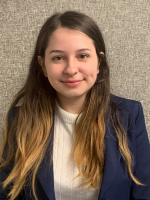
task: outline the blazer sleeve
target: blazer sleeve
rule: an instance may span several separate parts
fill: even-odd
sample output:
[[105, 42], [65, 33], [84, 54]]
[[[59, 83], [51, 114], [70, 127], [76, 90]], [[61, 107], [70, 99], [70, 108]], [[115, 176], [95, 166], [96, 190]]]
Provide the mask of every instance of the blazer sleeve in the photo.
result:
[[146, 128], [144, 116], [143, 112], [143, 108], [140, 102], [138, 102], [138, 104], [133, 110], [130, 114], [130, 122], [131, 122], [130, 126], [130, 130], [132, 130], [130, 134], [133, 134], [134, 136], [134, 174], [137, 179], [142, 183], [146, 185], [144, 186], [138, 185], [133, 182], [135, 181], [132, 181], [131, 191], [131, 195], [130, 200], [150, 200], [150, 145], [148, 135]]

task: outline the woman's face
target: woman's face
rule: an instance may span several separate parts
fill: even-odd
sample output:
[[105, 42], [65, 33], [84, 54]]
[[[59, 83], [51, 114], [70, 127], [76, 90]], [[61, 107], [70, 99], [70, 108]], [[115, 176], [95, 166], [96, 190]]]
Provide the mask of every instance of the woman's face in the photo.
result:
[[[93, 41], [93, 40], [83, 33], [75, 30], [71, 30], [66, 28], [61, 27], [54, 32], [51, 36], [49, 40], [48, 46], [45, 52], [45, 58], [44, 62], [45, 64], [43, 68], [44, 72], [53, 88], [55, 89], [58, 96], [60, 100], [65, 98], [69, 99], [80, 98], [84, 100], [87, 93], [96, 81], [97, 75], [99, 72], [99, 64], [98, 59]], [[65, 83], [67, 82], [75, 82], [73, 83]]]

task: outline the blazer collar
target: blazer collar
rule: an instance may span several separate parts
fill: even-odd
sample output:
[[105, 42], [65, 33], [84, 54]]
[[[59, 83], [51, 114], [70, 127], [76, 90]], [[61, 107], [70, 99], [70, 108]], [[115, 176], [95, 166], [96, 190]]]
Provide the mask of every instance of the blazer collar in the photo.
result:
[[[105, 142], [106, 146], [105, 157], [105, 164], [103, 178], [99, 195], [99, 198], [102, 198], [105, 192], [113, 180], [116, 174], [119, 163], [121, 156], [120, 151], [119, 153], [117, 144], [118, 145], [115, 132], [113, 128], [110, 123], [107, 123], [106, 125]], [[52, 147], [54, 135], [54, 121], [53, 119], [52, 135], [49, 147], [47, 150], [46, 154], [37, 172], [37, 176], [47, 196], [50, 200], [55, 200], [54, 184], [54, 180], [53, 163], [49, 168], [47, 164], [48, 163], [50, 163], [50, 154], [52, 150]], [[120, 104], [120, 99], [117, 99], [116, 96], [112, 96], [114, 100], [115, 100], [117, 104]]]

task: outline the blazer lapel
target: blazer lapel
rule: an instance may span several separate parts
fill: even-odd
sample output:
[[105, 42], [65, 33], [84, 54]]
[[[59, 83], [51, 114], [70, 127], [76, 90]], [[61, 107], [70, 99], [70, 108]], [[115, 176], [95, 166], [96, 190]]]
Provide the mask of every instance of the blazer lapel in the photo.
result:
[[[104, 171], [103, 178], [99, 195], [99, 199], [102, 199], [105, 192], [108, 188], [112, 182], [117, 172], [118, 167], [120, 162], [121, 155], [119, 150], [118, 149], [118, 144], [116, 134], [114, 129], [111, 124], [111, 123], [106, 120], [109, 123], [106, 123], [105, 143], [106, 147], [105, 156]], [[125, 125], [123, 109], [122, 106], [118, 105], [122, 102], [121, 98], [117, 98], [116, 96], [112, 95], [113, 100], [114, 100], [117, 105], [119, 112], [121, 122]]]
[[109, 126], [106, 127], [105, 139], [106, 149], [105, 154], [105, 158], [104, 171], [103, 178], [99, 195], [99, 199], [101, 199], [103, 197], [104, 193], [107, 189], [113, 180], [114, 176], [115, 177], [119, 163], [121, 155], [120, 154], [117, 147], [117, 140], [116, 140], [113, 128], [111, 126], [107, 127]]
[[[54, 120], [53, 121], [52, 131], [51, 129], [52, 136], [49, 144], [48, 150], [47, 148], [46, 154], [42, 162], [41, 163], [37, 172], [37, 177], [39, 180], [42, 186], [44, 191], [48, 198], [48, 199], [53, 200], [55, 200], [54, 185], [53, 168], [53, 163], [49, 168], [50, 159], [50, 155], [53, 149], [54, 130]], [[53, 114], [53, 119], [54, 119], [54, 115]]]

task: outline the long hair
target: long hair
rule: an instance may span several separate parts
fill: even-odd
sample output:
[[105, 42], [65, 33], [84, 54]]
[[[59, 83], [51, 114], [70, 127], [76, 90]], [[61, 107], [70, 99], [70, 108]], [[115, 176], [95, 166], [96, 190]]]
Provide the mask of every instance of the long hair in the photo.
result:
[[[43, 71], [38, 61], [39, 54], [43, 58], [44, 58], [49, 39], [54, 31], [60, 27], [64, 27], [82, 32], [92, 39], [95, 47], [98, 59], [101, 61], [99, 66], [100, 70], [95, 83], [91, 89], [87, 93], [83, 107], [78, 117], [82, 113], [81, 117], [75, 121], [74, 138], [71, 154], [77, 164], [79, 171], [78, 176], [82, 176], [82, 185], [85, 185], [84, 189], [90, 186], [94, 188], [99, 188], [98, 181], [99, 174], [102, 179], [104, 169], [105, 147], [105, 137], [106, 124], [105, 117], [109, 116], [110, 121], [115, 130], [118, 141], [118, 147], [126, 165], [130, 176], [135, 183], [143, 185], [133, 176], [132, 169], [132, 156], [128, 146], [126, 132], [120, 122], [118, 109], [110, 94], [110, 84], [109, 67], [107, 63], [105, 46], [101, 31], [95, 22], [89, 17], [82, 13], [74, 11], [69, 11], [62, 13], [56, 13], [49, 17], [41, 29], [37, 40], [33, 56], [30, 65], [28, 77], [22, 89], [16, 95], [7, 113], [5, 121], [3, 139], [0, 151], [0, 168], [1, 170], [9, 166], [11, 166], [8, 176], [3, 183], [4, 190], [10, 183], [12, 186], [8, 196], [12, 200], [16, 198], [23, 189], [28, 180], [31, 184], [34, 197], [38, 200], [35, 190], [36, 173], [44, 157], [49, 144], [50, 138], [53, 136], [51, 131], [54, 119], [56, 96], [56, 92], [44, 75]], [[18, 108], [12, 123], [8, 127], [9, 114], [13, 107], [17, 107], [18, 103], [22, 104]], [[104, 56], [98, 52], [104, 52]], [[51, 155], [51, 162], [52, 160], [52, 153]]]

